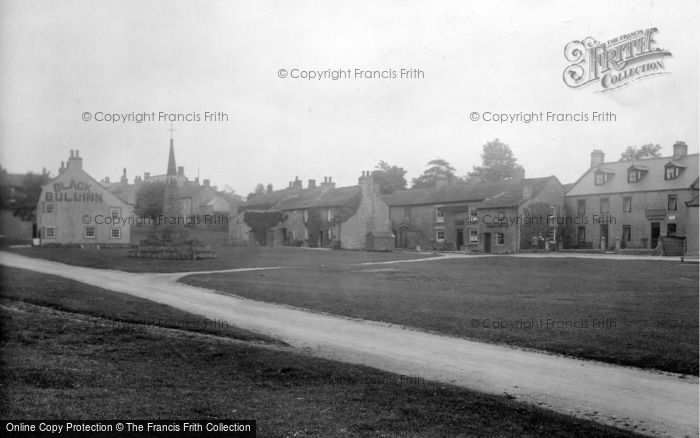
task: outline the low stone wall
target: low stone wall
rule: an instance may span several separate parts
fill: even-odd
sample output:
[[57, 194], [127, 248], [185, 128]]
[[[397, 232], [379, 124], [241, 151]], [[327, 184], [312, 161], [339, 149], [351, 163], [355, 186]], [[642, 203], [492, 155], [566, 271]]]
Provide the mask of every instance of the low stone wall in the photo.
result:
[[196, 246], [182, 245], [180, 246], [139, 246], [129, 251], [128, 256], [136, 258], [147, 258], [164, 259], [185, 260], [211, 259], [217, 257], [216, 253], [208, 246]]

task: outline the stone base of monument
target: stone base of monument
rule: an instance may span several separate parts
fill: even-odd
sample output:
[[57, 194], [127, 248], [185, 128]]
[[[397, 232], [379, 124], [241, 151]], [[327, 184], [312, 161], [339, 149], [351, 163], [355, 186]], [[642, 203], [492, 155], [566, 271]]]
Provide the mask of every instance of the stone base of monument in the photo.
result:
[[185, 260], [211, 259], [218, 257], [209, 245], [204, 245], [195, 238], [190, 238], [186, 230], [182, 230], [162, 229], [152, 233], [148, 238], [140, 242], [140, 244], [128, 252], [128, 257]]

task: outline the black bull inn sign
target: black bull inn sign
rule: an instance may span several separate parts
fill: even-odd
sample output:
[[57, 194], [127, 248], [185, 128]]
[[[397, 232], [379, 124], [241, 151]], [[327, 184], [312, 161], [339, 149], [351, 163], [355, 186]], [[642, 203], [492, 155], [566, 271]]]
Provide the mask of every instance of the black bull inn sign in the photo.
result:
[[61, 182], [53, 184], [53, 188], [55, 193], [55, 202], [102, 202], [102, 193], [92, 193], [90, 190], [93, 184], [80, 181], [77, 182], [71, 179], [71, 182], [67, 185]]

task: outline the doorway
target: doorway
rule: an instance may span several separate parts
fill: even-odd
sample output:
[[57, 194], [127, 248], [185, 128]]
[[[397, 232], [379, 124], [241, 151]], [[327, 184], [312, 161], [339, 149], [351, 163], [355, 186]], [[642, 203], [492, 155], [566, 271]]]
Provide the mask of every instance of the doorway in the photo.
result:
[[491, 251], [491, 233], [485, 233], [484, 236], [484, 250], [486, 253], [490, 253]]
[[456, 244], [457, 248], [455, 248], [459, 251], [461, 250], [464, 244], [464, 230], [462, 229], [458, 229], [457, 231], [456, 240]]
[[651, 225], [651, 249], [655, 249], [658, 245], [658, 242], [660, 234], [660, 222], [652, 222]]
[[609, 238], [609, 229], [608, 224], [601, 224], [600, 227], [600, 231], [601, 249], [606, 250], [607, 250], [610, 245]]

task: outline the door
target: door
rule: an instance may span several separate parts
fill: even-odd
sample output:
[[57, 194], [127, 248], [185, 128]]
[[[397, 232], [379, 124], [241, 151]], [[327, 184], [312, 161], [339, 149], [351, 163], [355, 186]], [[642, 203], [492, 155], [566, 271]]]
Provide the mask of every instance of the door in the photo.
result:
[[660, 222], [652, 222], [651, 225], [651, 249], [655, 249], [658, 245], [658, 242], [660, 234]]
[[464, 244], [464, 230], [462, 229], [458, 229], [457, 232], [456, 240], [457, 250], [461, 250]]
[[601, 224], [600, 227], [600, 248], [604, 250], [608, 249], [610, 245], [609, 241], [608, 224]]
[[491, 233], [485, 233], [484, 236], [484, 250], [486, 253], [490, 253], [491, 251]]

